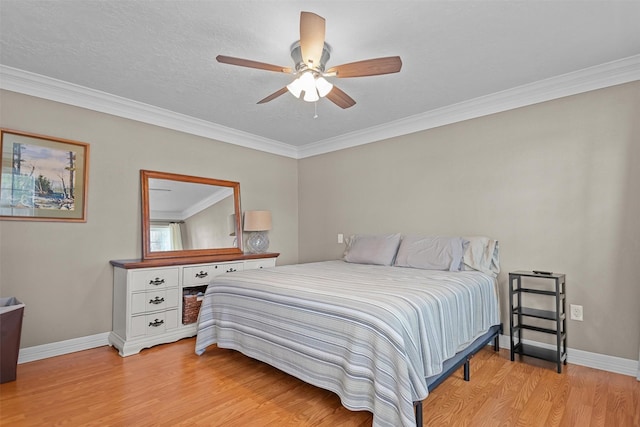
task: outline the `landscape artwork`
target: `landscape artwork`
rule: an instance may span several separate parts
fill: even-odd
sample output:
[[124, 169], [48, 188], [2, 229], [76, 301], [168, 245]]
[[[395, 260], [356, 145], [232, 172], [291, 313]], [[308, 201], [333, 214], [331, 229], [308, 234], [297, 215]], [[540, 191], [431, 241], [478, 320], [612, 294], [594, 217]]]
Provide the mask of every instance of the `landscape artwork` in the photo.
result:
[[85, 221], [86, 203], [86, 179], [88, 151], [88, 144], [2, 129], [2, 169], [0, 177], [0, 219], [44, 220], [55, 221]]

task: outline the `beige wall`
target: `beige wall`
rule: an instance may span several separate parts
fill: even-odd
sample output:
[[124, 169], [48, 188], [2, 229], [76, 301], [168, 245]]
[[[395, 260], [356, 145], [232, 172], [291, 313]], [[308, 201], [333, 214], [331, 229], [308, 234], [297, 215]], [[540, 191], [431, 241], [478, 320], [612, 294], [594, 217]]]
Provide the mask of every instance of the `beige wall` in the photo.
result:
[[139, 170], [145, 169], [223, 179], [241, 182], [241, 201], [243, 210], [262, 209], [272, 210], [274, 227], [270, 232], [270, 250], [282, 252], [277, 264], [296, 263], [298, 258], [297, 160], [269, 154], [112, 116], [31, 97], [2, 91], [0, 105], [0, 123], [2, 127], [81, 141], [90, 144], [90, 159], [88, 209], [88, 221], [82, 224], [41, 222], [0, 221], [0, 296], [17, 296], [26, 304], [21, 347], [27, 347], [111, 331], [112, 289], [112, 269], [108, 260], [139, 258], [141, 254], [141, 222]]
[[16, 296], [27, 303], [21, 347], [27, 347], [105, 332], [111, 330], [112, 270], [108, 260], [138, 258], [141, 252], [139, 169], [148, 169], [240, 181], [243, 210], [268, 209], [273, 213], [270, 250], [281, 252], [278, 264], [338, 258], [344, 247], [336, 243], [336, 233], [418, 232], [448, 235], [484, 234], [500, 239], [503, 274], [499, 276], [503, 309], [506, 305], [506, 272], [518, 269], [547, 269], [568, 274], [568, 302], [584, 305], [585, 322], [569, 321], [569, 347], [635, 360], [638, 349], [640, 285], [635, 264], [640, 257], [640, 192], [636, 189], [640, 179], [640, 83], [635, 82], [298, 161], [11, 92], [1, 92], [0, 126], [91, 143], [88, 222], [84, 224], [0, 221], [0, 296]]
[[[499, 278], [503, 311], [502, 319], [508, 331], [506, 272], [521, 269], [539, 269], [567, 273], [568, 303], [584, 305], [584, 322], [568, 321], [568, 345], [572, 348], [630, 359], [637, 358], [640, 321], [640, 276], [637, 264], [640, 258], [640, 83], [636, 82], [527, 107], [354, 148], [304, 159], [299, 162], [300, 262], [338, 258], [345, 247], [336, 243], [336, 234], [404, 232], [449, 235], [487, 235], [500, 240], [502, 273]], [[543, 341], [549, 337], [528, 335], [532, 339]]]

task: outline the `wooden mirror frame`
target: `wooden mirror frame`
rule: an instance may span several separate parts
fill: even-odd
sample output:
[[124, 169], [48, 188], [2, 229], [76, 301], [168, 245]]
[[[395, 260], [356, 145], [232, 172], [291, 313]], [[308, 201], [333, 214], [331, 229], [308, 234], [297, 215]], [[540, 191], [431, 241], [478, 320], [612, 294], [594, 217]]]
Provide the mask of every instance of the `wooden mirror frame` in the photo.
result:
[[[240, 203], [240, 184], [237, 182], [169, 173], [145, 170], [141, 170], [142, 214], [143, 254], [142, 256], [143, 260], [161, 259], [175, 259], [190, 258], [217, 255], [239, 255], [243, 253], [242, 244], [241, 212]], [[170, 251], [151, 251], [150, 231], [149, 183], [149, 179], [161, 179], [218, 186], [233, 188], [235, 219], [235, 230], [237, 238], [237, 246], [225, 248], [193, 249]]]

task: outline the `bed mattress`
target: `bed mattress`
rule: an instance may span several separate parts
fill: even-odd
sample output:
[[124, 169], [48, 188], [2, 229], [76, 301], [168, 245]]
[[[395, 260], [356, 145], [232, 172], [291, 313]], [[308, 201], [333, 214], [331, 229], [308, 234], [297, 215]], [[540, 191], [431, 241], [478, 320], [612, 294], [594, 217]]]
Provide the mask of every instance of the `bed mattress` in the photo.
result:
[[237, 350], [250, 357], [263, 361], [308, 383], [336, 392], [344, 406], [352, 410], [368, 410], [373, 412], [373, 426], [415, 426], [414, 402], [423, 400], [428, 394], [427, 378], [441, 373], [444, 362], [499, 322], [498, 297], [495, 278], [477, 271], [450, 272], [346, 263], [340, 260], [278, 267], [234, 273], [216, 277], [209, 285], [201, 308], [197, 330], [196, 353], [201, 355], [210, 344]]

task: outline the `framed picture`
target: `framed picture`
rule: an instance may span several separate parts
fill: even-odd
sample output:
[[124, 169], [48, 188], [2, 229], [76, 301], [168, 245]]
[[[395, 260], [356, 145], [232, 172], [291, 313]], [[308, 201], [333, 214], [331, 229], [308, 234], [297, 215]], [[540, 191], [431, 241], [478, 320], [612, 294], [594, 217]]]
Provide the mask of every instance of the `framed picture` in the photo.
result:
[[0, 148], [1, 157], [0, 184], [0, 220], [60, 221], [75, 222], [86, 222], [88, 179], [89, 144], [57, 138], [0, 128], [1, 135]]

